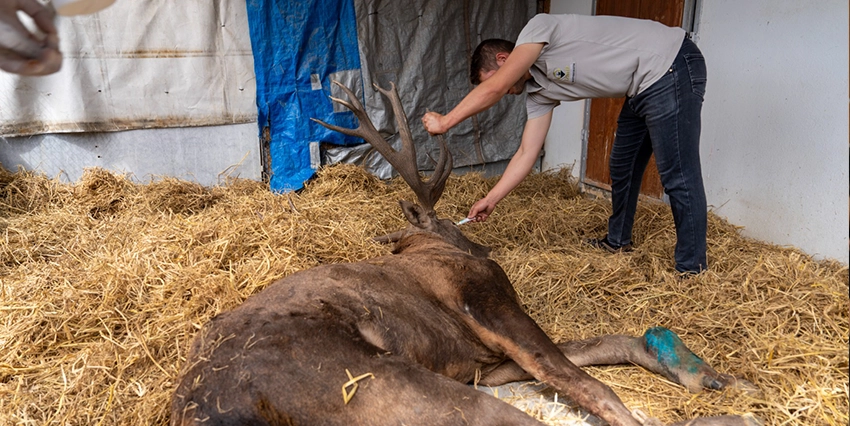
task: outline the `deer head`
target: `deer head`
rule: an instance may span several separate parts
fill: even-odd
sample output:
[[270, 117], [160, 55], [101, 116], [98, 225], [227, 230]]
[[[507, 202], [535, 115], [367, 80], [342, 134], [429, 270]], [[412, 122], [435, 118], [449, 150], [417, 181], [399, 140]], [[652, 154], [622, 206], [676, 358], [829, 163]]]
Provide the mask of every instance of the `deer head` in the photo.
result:
[[340, 87], [347, 95], [348, 101], [334, 97], [330, 98], [352, 111], [358, 119], [360, 125], [355, 129], [345, 128], [329, 124], [314, 118], [312, 120], [329, 129], [364, 139], [386, 159], [412, 189], [418, 200], [418, 205], [400, 199], [402, 209], [411, 226], [404, 230], [376, 239], [383, 242], [397, 242], [408, 235], [420, 232], [428, 232], [440, 235], [443, 239], [467, 252], [483, 257], [489, 255], [489, 248], [479, 245], [468, 240], [451, 220], [437, 218], [434, 207], [442, 194], [447, 180], [452, 171], [453, 161], [443, 136], [439, 135], [440, 154], [433, 173], [429, 179], [423, 180], [418, 170], [415, 147], [407, 119], [394, 82], [389, 90], [373, 85], [375, 89], [390, 99], [402, 145], [401, 150], [397, 151], [382, 137], [365, 111], [364, 107], [351, 90], [337, 81], [331, 82]]

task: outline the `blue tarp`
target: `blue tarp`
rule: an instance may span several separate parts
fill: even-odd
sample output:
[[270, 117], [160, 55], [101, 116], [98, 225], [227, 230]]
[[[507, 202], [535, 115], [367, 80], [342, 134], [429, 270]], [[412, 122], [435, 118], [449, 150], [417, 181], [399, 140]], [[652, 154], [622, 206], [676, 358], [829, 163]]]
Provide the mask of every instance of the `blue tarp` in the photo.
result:
[[[311, 121], [315, 118], [344, 127], [356, 127], [357, 119], [348, 111], [335, 113], [330, 98], [330, 76], [341, 71], [360, 69], [360, 62], [353, 0], [247, 0], [247, 8], [256, 77], [259, 131], [268, 125], [270, 132], [270, 188], [277, 191], [288, 191], [302, 188], [304, 182], [315, 174], [310, 161], [310, 142], [323, 142], [341, 145], [362, 143], [361, 139], [330, 131]], [[316, 83], [321, 83], [321, 88], [317, 90]]]

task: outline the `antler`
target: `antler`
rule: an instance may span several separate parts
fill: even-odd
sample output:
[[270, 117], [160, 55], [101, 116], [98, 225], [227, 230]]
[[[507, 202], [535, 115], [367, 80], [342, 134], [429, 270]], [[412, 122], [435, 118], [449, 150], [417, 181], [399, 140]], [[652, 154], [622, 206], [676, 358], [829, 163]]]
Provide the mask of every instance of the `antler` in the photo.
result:
[[329, 129], [353, 136], [360, 137], [372, 145], [394, 167], [415, 193], [421, 206], [431, 211], [441, 196], [453, 166], [452, 159], [445, 141], [441, 134], [438, 139], [440, 144], [440, 155], [433, 174], [427, 181], [421, 179], [418, 170], [414, 142], [409, 127], [395, 84], [391, 82], [391, 89], [387, 90], [373, 84], [376, 89], [390, 99], [402, 143], [401, 151], [396, 151], [380, 134], [366, 113], [362, 104], [357, 98], [352, 91], [337, 81], [332, 82], [338, 86], [347, 94], [349, 101], [331, 97], [333, 101], [345, 106], [355, 114], [359, 121], [359, 126], [355, 129], [345, 128], [329, 124], [314, 118], [312, 120]]

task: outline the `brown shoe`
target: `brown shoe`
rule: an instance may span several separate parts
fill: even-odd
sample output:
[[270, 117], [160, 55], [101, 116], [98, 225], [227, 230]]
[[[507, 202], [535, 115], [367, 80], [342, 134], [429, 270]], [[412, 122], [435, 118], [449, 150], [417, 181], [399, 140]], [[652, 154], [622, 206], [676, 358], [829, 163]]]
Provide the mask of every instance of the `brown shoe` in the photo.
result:
[[632, 252], [633, 250], [632, 244], [627, 244], [622, 246], [618, 246], [613, 244], [607, 240], [607, 235], [601, 239], [597, 238], [593, 238], [585, 239], [584, 243], [596, 248], [602, 249], [607, 251], [610, 253], [623, 253]]

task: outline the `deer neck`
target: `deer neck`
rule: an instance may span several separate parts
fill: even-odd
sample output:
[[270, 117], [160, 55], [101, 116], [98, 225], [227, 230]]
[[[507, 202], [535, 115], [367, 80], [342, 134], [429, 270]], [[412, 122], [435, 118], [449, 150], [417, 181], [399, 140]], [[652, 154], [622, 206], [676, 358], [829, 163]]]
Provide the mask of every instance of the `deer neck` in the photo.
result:
[[444, 250], [448, 248], [458, 249], [447, 242], [441, 237], [435, 234], [424, 232], [418, 232], [406, 235], [397, 242], [392, 252], [394, 254], [408, 254], [437, 249]]

